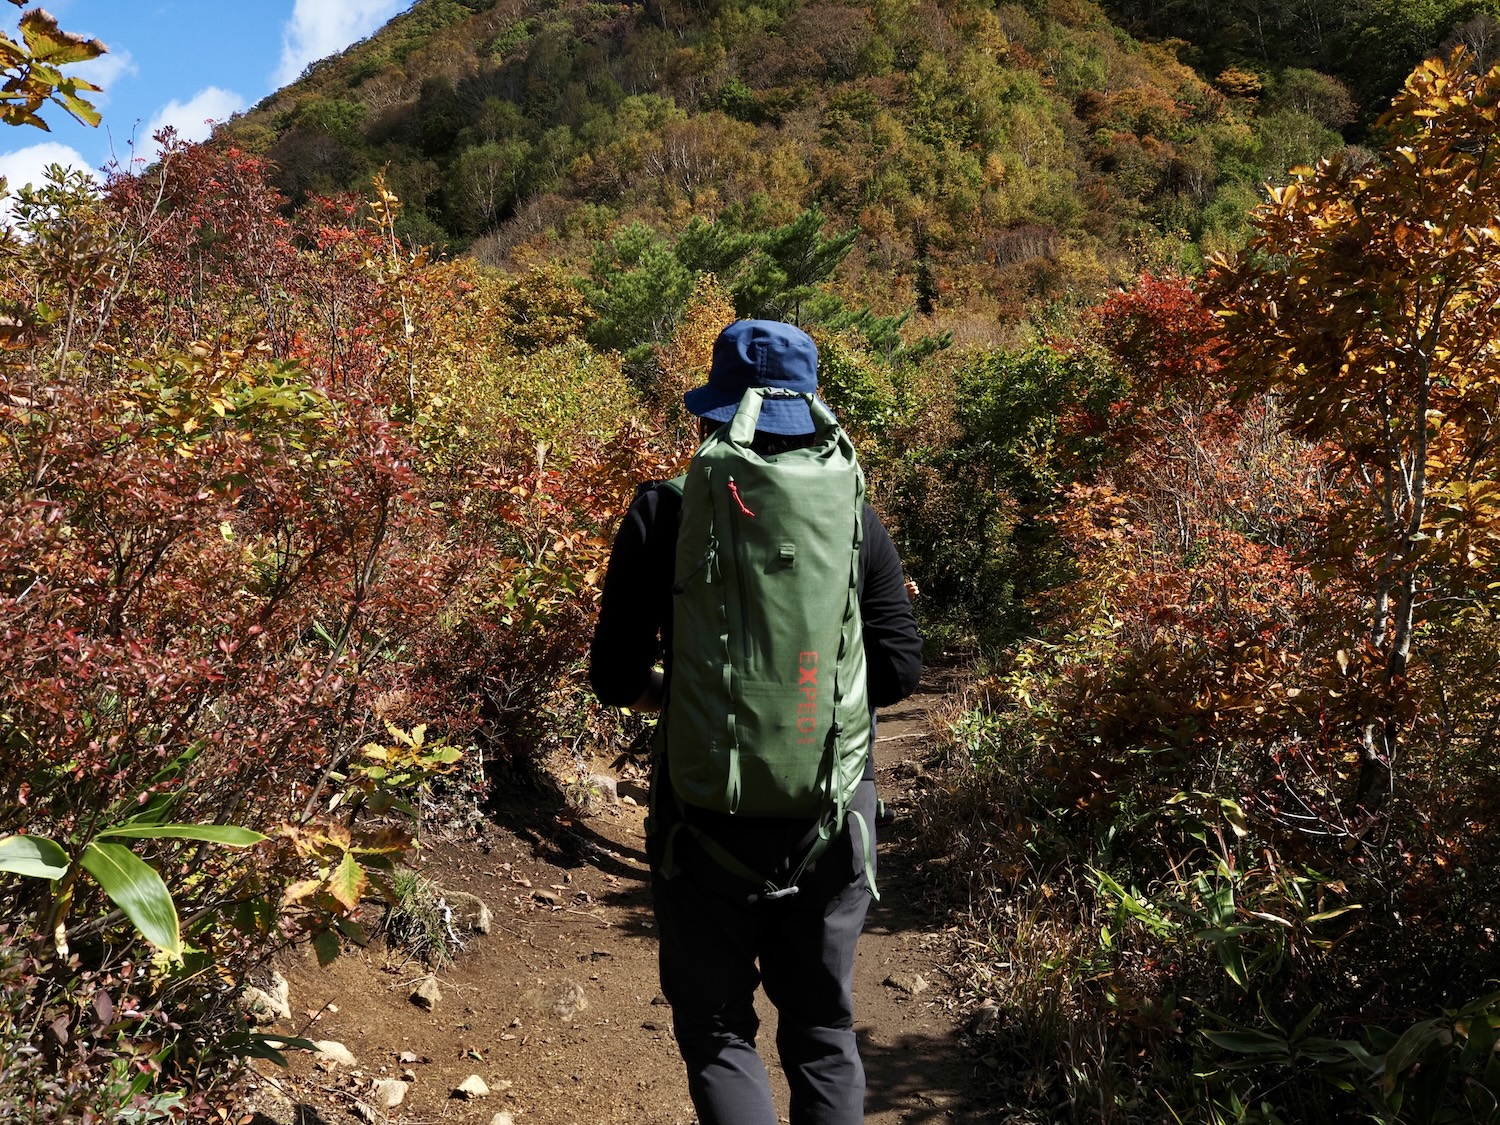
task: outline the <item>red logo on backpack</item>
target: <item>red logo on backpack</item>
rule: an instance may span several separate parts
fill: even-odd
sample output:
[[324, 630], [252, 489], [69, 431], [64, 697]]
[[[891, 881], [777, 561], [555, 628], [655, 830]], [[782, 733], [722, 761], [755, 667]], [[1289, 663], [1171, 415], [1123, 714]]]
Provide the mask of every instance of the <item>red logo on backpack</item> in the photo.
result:
[[818, 652], [799, 652], [798, 689], [804, 700], [797, 704], [797, 731], [803, 736], [798, 739], [798, 744], [809, 744], [815, 742], [813, 735], [817, 725], [817, 695]]

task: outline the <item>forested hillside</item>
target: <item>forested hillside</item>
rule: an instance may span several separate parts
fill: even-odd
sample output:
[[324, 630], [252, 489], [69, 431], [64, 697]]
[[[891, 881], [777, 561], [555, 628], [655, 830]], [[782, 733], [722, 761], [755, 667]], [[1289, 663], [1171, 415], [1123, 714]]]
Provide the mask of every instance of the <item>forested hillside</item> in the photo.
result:
[[[701, 380], [714, 334], [737, 314], [795, 319], [818, 339], [822, 392], [850, 430], [911, 577], [931, 654], [961, 660], [963, 679], [923, 773], [931, 798], [914, 812], [927, 877], [964, 936], [977, 1051], [997, 1116], [1019, 1122], [1474, 1122], [1500, 1114], [1500, 835], [1500, 142], [1490, 3], [1125, 4], [619, 5], [420, 0], [408, 13], [195, 147], [168, 139], [156, 164], [92, 188], [74, 175], [19, 194], [0, 279], [0, 1116], [8, 1120], [223, 1120], [243, 1061], [275, 1050], [235, 1004], [241, 986], [290, 944], [329, 960], [373, 938], [355, 918], [373, 899], [410, 907], [409, 851], [433, 802], [469, 808], [549, 761], [581, 787], [586, 751], [614, 756], [644, 743], [647, 722], [593, 705], [581, 668], [610, 533], [636, 481], [671, 474], [692, 449], [680, 393]], [[4, 121], [91, 111], [56, 69], [96, 49], [30, 14], [1, 56]]]
[[[1301, 0], [1212, 4], [1183, 0], [1138, 3], [1122, 0], [1103, 5], [1118, 23], [1134, 34], [1183, 40], [1194, 66], [1205, 74], [1221, 74], [1230, 68], [1253, 74], [1264, 85], [1283, 88], [1286, 96], [1303, 102], [1318, 97], [1316, 80], [1304, 72], [1311, 70], [1337, 79], [1354, 95], [1355, 105], [1344, 108], [1357, 113], [1361, 130], [1375, 120], [1417, 59], [1432, 53], [1446, 54], [1459, 45], [1466, 47], [1482, 70], [1497, 60], [1496, 5], [1480, 0], [1404, 3], [1391, 0]], [[1287, 88], [1301, 86], [1295, 95]]]
[[[716, 273], [742, 315], [798, 312], [801, 320], [836, 322], [848, 306], [890, 316], [918, 310], [963, 338], [985, 339], [1050, 305], [1081, 305], [1143, 269], [1198, 269], [1204, 253], [1239, 245], [1262, 182], [1284, 180], [1287, 169], [1358, 142], [1412, 65], [1470, 11], [1450, 5], [1419, 27], [1339, 4], [1340, 22], [1298, 11], [1276, 16], [1274, 39], [1255, 42], [1244, 28], [1271, 20], [1241, 5], [1120, 10], [1118, 18], [1089, 0], [1001, 5], [894, 2], [863, 7], [831, 2], [612, 5], [423, 0], [373, 38], [322, 64], [230, 126], [231, 138], [276, 163], [275, 183], [295, 205], [312, 194], [361, 188], [379, 168], [405, 204], [402, 235], [499, 263], [545, 256], [587, 270], [603, 315], [593, 338], [621, 349], [665, 338], [699, 273]], [[787, 226], [812, 211], [828, 237], [856, 236], [833, 288], [844, 300], [799, 305], [793, 292], [833, 267], [815, 261]]]

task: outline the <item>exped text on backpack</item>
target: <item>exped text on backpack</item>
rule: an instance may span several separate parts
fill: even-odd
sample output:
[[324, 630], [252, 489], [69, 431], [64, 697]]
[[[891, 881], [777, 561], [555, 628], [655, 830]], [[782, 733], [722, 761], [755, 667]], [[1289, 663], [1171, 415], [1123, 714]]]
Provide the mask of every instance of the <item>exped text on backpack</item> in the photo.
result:
[[[824, 404], [805, 394], [817, 430], [812, 445], [762, 457], [750, 448], [763, 402], [777, 391], [759, 387], [747, 390], [732, 420], [703, 442], [683, 479], [673, 592], [673, 667], [661, 727], [672, 788], [679, 802], [731, 815], [819, 819], [819, 836], [788, 886], [778, 887], [748, 869], [690, 825], [680, 823], [723, 867], [762, 886], [765, 898], [796, 893], [796, 878], [842, 828], [865, 769], [871, 733], [858, 590], [864, 480], [851, 443]], [[874, 894], [871, 836], [862, 816], [853, 811], [865, 848], [868, 886]]]

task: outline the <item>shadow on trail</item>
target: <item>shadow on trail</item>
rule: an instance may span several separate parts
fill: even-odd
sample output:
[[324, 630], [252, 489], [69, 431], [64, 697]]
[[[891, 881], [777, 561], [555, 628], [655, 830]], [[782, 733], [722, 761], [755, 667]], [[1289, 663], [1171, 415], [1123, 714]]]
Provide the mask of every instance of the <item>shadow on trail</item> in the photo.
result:
[[490, 774], [490, 793], [481, 809], [491, 822], [530, 842], [535, 857], [567, 871], [587, 865], [620, 880], [644, 885], [647, 878], [645, 850], [623, 845], [592, 828], [589, 818], [574, 810], [559, 784], [539, 768], [516, 768]]
[[866, 1116], [893, 1112], [907, 1125], [941, 1121], [946, 1125], [992, 1120], [973, 1104], [973, 1056], [948, 1036], [903, 1035], [889, 1043], [873, 1043], [861, 1033], [859, 1047], [866, 1073]]
[[[593, 906], [582, 904], [585, 911], [597, 907], [620, 912], [610, 926], [617, 932], [634, 937], [654, 937], [646, 853], [643, 846], [627, 845], [599, 831], [594, 825], [610, 815], [607, 811], [586, 817], [573, 807], [560, 784], [543, 770], [522, 765], [490, 771], [490, 794], [482, 808], [486, 818], [496, 827], [510, 832], [519, 840], [529, 842], [534, 858], [568, 872], [589, 866], [616, 881], [610, 890], [594, 894]], [[638, 801], [644, 800], [644, 788], [635, 782], [620, 782], [620, 790]]]
[[[947, 1125], [957, 1125], [1004, 1120], [987, 1112], [982, 1091], [988, 1084], [972, 1045], [941, 1015], [934, 1022], [950, 1025], [939, 1033], [905, 1031], [892, 1038], [876, 1037], [874, 1027], [860, 1024], [860, 1000], [856, 995], [856, 1022], [867, 1079], [866, 1115], [872, 1119], [883, 1113], [908, 1125], [940, 1121]], [[915, 864], [897, 843], [891, 850], [882, 852], [880, 877], [882, 900], [871, 905], [862, 941], [902, 934], [934, 934], [934, 906], [921, 885]]]

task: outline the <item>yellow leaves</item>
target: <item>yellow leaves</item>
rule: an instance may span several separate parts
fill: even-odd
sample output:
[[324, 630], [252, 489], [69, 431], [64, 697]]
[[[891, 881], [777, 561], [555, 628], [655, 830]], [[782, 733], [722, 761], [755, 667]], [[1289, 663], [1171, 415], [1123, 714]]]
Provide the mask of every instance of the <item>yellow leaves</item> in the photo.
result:
[[580, 341], [553, 347], [537, 348], [523, 355], [504, 352], [473, 355], [453, 364], [419, 371], [417, 377], [428, 380], [442, 402], [431, 405], [428, 443], [462, 459], [475, 460], [512, 448], [518, 459], [541, 443], [548, 444], [547, 465], [566, 465], [589, 439], [611, 437], [638, 408], [617, 356], [602, 355]]
[[371, 208], [378, 215], [382, 214], [393, 213], [400, 205], [398, 196], [388, 188], [383, 172], [374, 177], [373, 185], [376, 197], [371, 203]]
[[391, 869], [392, 861], [412, 848], [412, 836], [396, 826], [386, 825], [355, 834], [347, 824], [339, 822], [312, 823], [301, 825], [282, 825], [279, 834], [291, 842], [298, 856], [315, 865], [315, 875], [292, 882], [282, 894], [283, 906], [349, 915], [357, 909], [362, 898], [373, 889], [384, 893], [384, 883], [380, 876]]
[[[1500, 336], [1500, 260], [1493, 250], [1500, 241], [1500, 184], [1483, 157], [1494, 123], [1473, 109], [1496, 100], [1459, 66], [1439, 59], [1418, 69], [1387, 122], [1389, 141], [1379, 159], [1353, 175], [1336, 161], [1319, 167], [1308, 180], [1274, 193], [1254, 219], [1261, 232], [1253, 250], [1219, 267], [1213, 278], [1241, 387], [1283, 394], [1291, 432], [1308, 439], [1334, 441], [1354, 462], [1371, 467], [1408, 463], [1423, 455], [1433, 481], [1458, 472], [1484, 479], [1500, 472], [1493, 432], [1500, 396], [1500, 354], [1487, 343]], [[1420, 418], [1424, 407], [1443, 410], [1441, 425]], [[1406, 446], [1425, 436], [1425, 453], [1415, 454]]]
[[320, 878], [311, 878], [297, 881], [289, 885], [283, 893], [283, 905], [292, 906], [305, 902], [317, 893], [324, 886], [324, 880]]
[[[463, 757], [462, 751], [448, 744], [443, 737], [427, 742], [427, 724], [419, 724], [407, 732], [387, 721], [386, 729], [390, 739], [390, 745], [367, 744], [348, 769], [347, 788], [333, 796], [329, 804], [330, 811], [348, 803], [357, 809], [360, 800], [378, 814], [394, 810], [416, 816], [410, 799], [425, 790], [433, 778], [450, 772]], [[366, 838], [356, 850], [367, 853], [376, 847]]]
[[49, 127], [36, 113], [48, 99], [61, 105], [70, 115], [86, 125], [97, 126], [101, 116], [90, 103], [79, 96], [79, 91], [96, 91], [100, 88], [80, 78], [63, 75], [58, 68], [95, 58], [108, 51], [103, 43], [61, 30], [55, 18], [41, 9], [34, 9], [22, 15], [19, 26], [23, 42], [19, 43], [0, 33], [0, 67], [11, 75], [0, 89], [0, 121], [13, 125], [30, 125], [49, 132]]
[[[416, 724], [409, 733], [404, 732], [392, 723], [388, 722], [385, 724], [387, 732], [397, 744], [413, 750], [420, 751], [424, 748], [427, 723]], [[382, 749], [378, 747], [366, 747], [366, 752]]]
[[[43, 9], [33, 9], [22, 16], [19, 26], [26, 46], [33, 60], [55, 67], [90, 60], [107, 52], [107, 47], [97, 39], [91, 39], [61, 30], [56, 19]], [[80, 87], [97, 91], [98, 87], [85, 83], [80, 83]]]
[[337, 902], [349, 912], [356, 910], [368, 883], [368, 877], [351, 852], [345, 852], [339, 864], [332, 873], [327, 882], [327, 889]]
[[1269, 203], [1278, 208], [1289, 209], [1294, 205], [1300, 194], [1301, 183], [1295, 181], [1284, 186], [1272, 186], [1268, 188]]
[[1222, 797], [1219, 802], [1224, 817], [1236, 837], [1243, 839], [1249, 835], [1249, 828], [1247, 819], [1240, 805], [1236, 802]]
[[654, 388], [657, 408], [679, 426], [686, 428], [692, 426], [681, 401], [683, 393], [699, 384], [710, 363], [713, 344], [718, 332], [736, 317], [730, 293], [713, 275], [704, 275], [699, 280], [670, 339], [655, 347], [655, 354], [662, 373]]
[[400, 213], [401, 203], [397, 194], [390, 189], [383, 170], [374, 176], [372, 186], [373, 197], [365, 202], [371, 213], [370, 222], [385, 235], [394, 239], [394, 227]]

